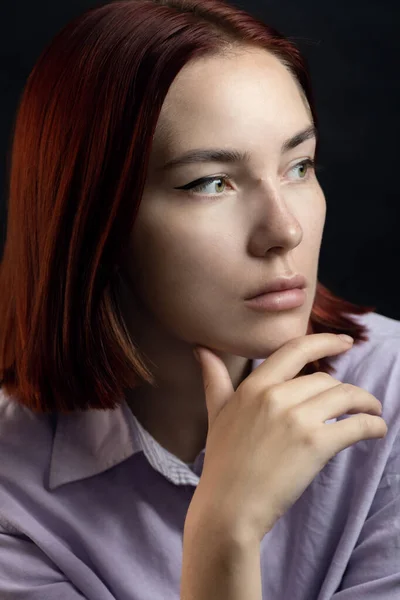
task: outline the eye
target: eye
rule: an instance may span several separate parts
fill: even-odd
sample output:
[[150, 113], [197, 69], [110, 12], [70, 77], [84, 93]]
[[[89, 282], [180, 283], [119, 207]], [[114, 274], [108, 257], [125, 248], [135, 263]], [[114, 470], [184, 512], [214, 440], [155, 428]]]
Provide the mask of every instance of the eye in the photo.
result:
[[228, 176], [216, 176], [212, 177], [205, 177], [194, 181], [184, 186], [178, 187], [174, 189], [179, 189], [188, 190], [190, 194], [205, 192], [208, 194], [213, 194], [213, 189], [208, 192], [206, 190], [207, 186], [215, 185], [214, 182], [223, 182], [222, 184], [218, 183], [214, 191], [218, 193], [215, 195], [221, 195], [225, 190], [226, 181], [229, 180]]
[[315, 168], [315, 161], [309, 158], [298, 163], [292, 167], [291, 171], [297, 171], [299, 175], [299, 179], [307, 179], [309, 171]]
[[[230, 178], [224, 174], [220, 176], [206, 177], [201, 178], [182, 186], [173, 189], [179, 189], [186, 190], [192, 195], [205, 192], [207, 196], [213, 194], [212, 190], [206, 192], [206, 187], [213, 185], [217, 182], [217, 188], [214, 188], [214, 195], [223, 195], [226, 185]], [[315, 160], [308, 158], [293, 166], [289, 171], [298, 171], [299, 177], [296, 179], [303, 180], [309, 179], [309, 171], [315, 169]]]

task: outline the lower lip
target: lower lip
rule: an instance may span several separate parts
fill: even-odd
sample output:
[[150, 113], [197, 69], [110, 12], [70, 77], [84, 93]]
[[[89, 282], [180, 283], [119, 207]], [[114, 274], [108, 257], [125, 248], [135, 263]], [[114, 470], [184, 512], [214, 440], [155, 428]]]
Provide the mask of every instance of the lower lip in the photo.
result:
[[288, 290], [276, 292], [272, 292], [264, 294], [246, 301], [246, 305], [254, 309], [258, 310], [281, 311], [299, 307], [305, 302], [306, 294], [304, 289], [296, 288]]

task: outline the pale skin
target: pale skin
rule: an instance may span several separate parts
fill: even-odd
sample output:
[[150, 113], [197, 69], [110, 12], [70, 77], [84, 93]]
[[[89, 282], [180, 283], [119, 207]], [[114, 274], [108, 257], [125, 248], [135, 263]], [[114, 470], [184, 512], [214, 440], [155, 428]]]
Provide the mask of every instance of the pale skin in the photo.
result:
[[[157, 388], [147, 385], [128, 392], [126, 398], [133, 413], [158, 442], [185, 462], [192, 462], [205, 445], [209, 425], [200, 365], [193, 356], [193, 346], [210, 347], [225, 363], [235, 389], [248, 375], [252, 359], [267, 357], [291, 339], [305, 335], [316, 291], [319, 254], [326, 214], [326, 202], [313, 168], [303, 162], [314, 158], [316, 141], [312, 136], [288, 151], [281, 151], [284, 143], [313, 125], [309, 108], [293, 77], [279, 60], [264, 50], [255, 48], [240, 48], [229, 54], [203, 58], [187, 64], [175, 79], [164, 102], [155, 134], [145, 189], [124, 264], [125, 283], [121, 297], [124, 315], [135, 342], [149, 361], [157, 382]], [[278, 312], [257, 312], [247, 307], [244, 301], [252, 292], [277, 276], [300, 272], [307, 279], [306, 300], [302, 307]], [[165, 170], [163, 164], [192, 149], [232, 148], [250, 154], [249, 162], [212, 162], [188, 164]], [[203, 177], [216, 177], [213, 181], [206, 182], [202, 191], [176, 189]]]

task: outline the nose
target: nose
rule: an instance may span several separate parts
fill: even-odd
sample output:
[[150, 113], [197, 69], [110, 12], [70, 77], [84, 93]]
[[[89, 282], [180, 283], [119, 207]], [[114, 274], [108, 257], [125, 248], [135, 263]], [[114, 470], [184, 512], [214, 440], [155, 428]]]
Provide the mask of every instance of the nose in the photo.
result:
[[259, 179], [259, 184], [257, 192], [253, 192], [255, 196], [252, 200], [252, 213], [255, 219], [250, 240], [250, 251], [254, 254], [261, 256], [265, 255], [272, 250], [284, 250], [289, 251], [296, 247], [301, 242], [303, 235], [303, 231], [301, 226], [290, 207], [285, 200], [281, 187], [273, 182], [265, 179]]

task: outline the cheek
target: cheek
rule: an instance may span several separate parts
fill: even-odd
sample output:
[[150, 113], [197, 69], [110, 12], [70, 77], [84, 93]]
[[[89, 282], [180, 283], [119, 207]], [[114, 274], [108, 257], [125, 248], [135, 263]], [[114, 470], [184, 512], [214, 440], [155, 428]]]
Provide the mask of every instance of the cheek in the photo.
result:
[[300, 204], [301, 208], [301, 212], [298, 216], [298, 219], [301, 224], [303, 231], [303, 238], [302, 245], [314, 247], [320, 245], [326, 217], [326, 204], [325, 197], [322, 190], [318, 184], [317, 187], [310, 192], [307, 193], [303, 203]]
[[293, 210], [300, 225], [302, 230], [302, 237], [299, 245], [293, 251], [293, 255], [297, 264], [299, 269], [303, 268], [307, 271], [310, 277], [314, 278], [317, 271], [323, 232], [326, 214], [326, 202], [320, 186], [315, 190], [306, 192], [305, 196], [300, 199], [296, 198], [296, 203], [293, 204]]
[[182, 297], [182, 290], [188, 293], [198, 286], [197, 281], [204, 279], [202, 273], [218, 253], [212, 242], [210, 228], [202, 230], [201, 222], [195, 221], [195, 228], [193, 218], [189, 221], [178, 215], [175, 220], [165, 215], [163, 219], [148, 223], [139, 222], [135, 224], [135, 229], [131, 237], [129, 256], [130, 271], [133, 279], [137, 282], [142, 292], [146, 296], [162, 294], [166, 302], [171, 297]]

